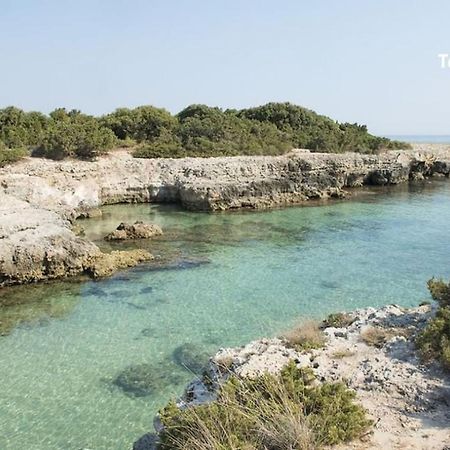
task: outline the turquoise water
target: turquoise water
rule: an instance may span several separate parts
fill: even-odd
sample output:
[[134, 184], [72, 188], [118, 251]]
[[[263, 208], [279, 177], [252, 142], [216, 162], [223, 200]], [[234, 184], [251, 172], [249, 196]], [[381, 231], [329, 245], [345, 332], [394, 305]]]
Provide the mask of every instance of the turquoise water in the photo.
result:
[[[0, 450], [31, 450], [130, 449], [133, 441], [151, 429], [154, 413], [171, 397], [177, 395], [194, 375], [175, 363], [172, 352], [185, 342], [196, 345], [200, 351], [214, 352], [220, 346], [238, 345], [261, 336], [275, 335], [303, 318], [320, 317], [334, 311], [394, 303], [413, 306], [428, 297], [424, 282], [433, 275], [450, 277], [450, 184], [447, 179], [430, 183], [387, 190], [368, 191], [349, 201], [341, 201], [319, 206], [298, 207], [262, 212], [238, 212], [223, 214], [198, 214], [181, 211], [173, 207], [152, 205], [120, 205], [105, 207], [103, 218], [81, 222], [87, 234], [105, 248], [122, 248], [138, 244], [105, 244], [100, 238], [122, 221], [140, 219], [160, 224], [166, 232], [162, 238], [138, 245], [147, 246], [157, 257], [156, 261], [99, 282], [61, 283], [4, 290], [0, 298], [0, 355]], [[148, 363], [154, 368], [154, 391], [147, 397], [130, 397], [112, 382], [129, 365]]]

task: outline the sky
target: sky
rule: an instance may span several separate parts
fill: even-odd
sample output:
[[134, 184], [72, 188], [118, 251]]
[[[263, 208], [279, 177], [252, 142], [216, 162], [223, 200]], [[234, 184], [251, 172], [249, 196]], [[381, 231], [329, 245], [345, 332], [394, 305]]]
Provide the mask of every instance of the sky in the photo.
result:
[[443, 0], [176, 0], [0, 0], [0, 107], [15, 105], [24, 109], [48, 112], [57, 107], [75, 108], [91, 114], [104, 114], [118, 107], [150, 104], [165, 108], [174, 113], [193, 103], [203, 103], [214, 106], [238, 108], [260, 105], [270, 101], [289, 101], [312, 109], [340, 121], [364, 123], [375, 134], [450, 134], [450, 68], [442, 68], [438, 54], [450, 53], [450, 1]]

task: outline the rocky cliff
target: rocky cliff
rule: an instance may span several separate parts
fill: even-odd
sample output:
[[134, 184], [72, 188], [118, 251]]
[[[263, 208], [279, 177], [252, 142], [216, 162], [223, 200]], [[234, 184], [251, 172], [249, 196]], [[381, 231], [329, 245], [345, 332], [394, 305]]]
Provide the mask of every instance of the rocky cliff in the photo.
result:
[[0, 286], [70, 276], [92, 271], [92, 262], [99, 258], [99, 250], [94, 244], [74, 235], [71, 230], [71, 221], [91, 208], [121, 202], [175, 202], [190, 210], [214, 211], [241, 208], [262, 208], [299, 203], [306, 200], [345, 196], [345, 189], [365, 185], [378, 185], [395, 184], [430, 176], [450, 176], [450, 146], [422, 145], [411, 151], [395, 151], [377, 155], [312, 153], [298, 149], [286, 155], [274, 157], [251, 157], [164, 159], [147, 160], [134, 158], [125, 151], [117, 151], [94, 162], [73, 161], [69, 160], [60, 162], [29, 158], [19, 163], [0, 170]]

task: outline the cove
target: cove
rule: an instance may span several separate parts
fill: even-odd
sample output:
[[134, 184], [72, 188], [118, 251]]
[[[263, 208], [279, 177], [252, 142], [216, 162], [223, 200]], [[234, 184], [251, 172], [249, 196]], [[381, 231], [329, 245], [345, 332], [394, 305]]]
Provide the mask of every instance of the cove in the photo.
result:
[[[0, 448], [4, 450], [23, 448], [41, 450], [130, 449], [133, 441], [152, 429], [152, 420], [157, 409], [179, 393], [194, 374], [179, 364], [180, 345], [191, 344], [203, 352], [212, 353], [220, 347], [243, 344], [254, 338], [278, 334], [303, 317], [322, 317], [331, 312], [394, 303], [410, 307], [428, 298], [425, 281], [434, 275], [450, 277], [450, 184], [446, 179], [384, 190], [369, 190], [353, 199], [319, 206], [295, 207], [262, 212], [238, 212], [222, 214], [189, 213], [167, 205], [116, 205], [103, 208], [103, 217], [80, 222], [89, 238], [96, 240], [104, 250], [146, 246], [157, 257], [156, 261], [99, 282], [65, 283], [20, 287], [3, 291], [0, 297], [0, 351], [2, 364], [0, 371]], [[121, 221], [142, 220], [160, 225], [166, 234], [154, 241], [119, 244], [102, 242], [101, 238]], [[114, 381], [125, 368], [140, 364], [151, 365], [154, 379], [152, 393], [139, 397], [127, 395]]]

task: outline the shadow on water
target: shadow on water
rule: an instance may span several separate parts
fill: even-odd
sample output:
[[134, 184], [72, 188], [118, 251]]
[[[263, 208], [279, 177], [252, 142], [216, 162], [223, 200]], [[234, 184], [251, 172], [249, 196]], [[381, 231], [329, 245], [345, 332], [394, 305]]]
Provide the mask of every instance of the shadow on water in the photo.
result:
[[0, 289], [0, 336], [4, 336], [10, 334], [17, 326], [44, 326], [49, 323], [50, 319], [58, 319], [63, 318], [70, 314], [80, 300], [80, 295], [81, 283], [49, 283], [44, 284], [9, 287]]

